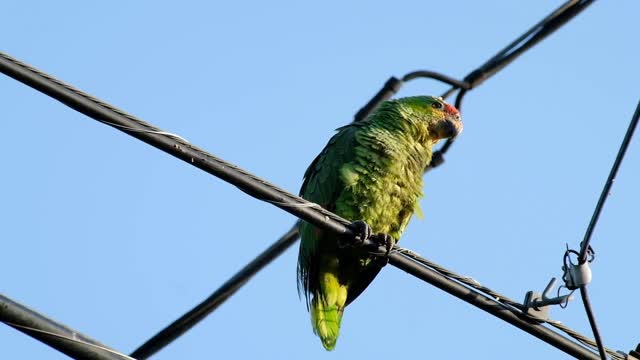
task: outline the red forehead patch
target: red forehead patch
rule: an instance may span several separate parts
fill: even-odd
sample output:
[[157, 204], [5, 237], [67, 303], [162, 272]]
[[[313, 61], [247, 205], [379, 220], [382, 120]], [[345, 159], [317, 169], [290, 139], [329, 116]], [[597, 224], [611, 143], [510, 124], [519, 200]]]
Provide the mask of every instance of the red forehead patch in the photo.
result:
[[458, 114], [458, 110], [453, 106], [449, 104], [445, 104], [445, 112], [449, 113], [450, 114]]

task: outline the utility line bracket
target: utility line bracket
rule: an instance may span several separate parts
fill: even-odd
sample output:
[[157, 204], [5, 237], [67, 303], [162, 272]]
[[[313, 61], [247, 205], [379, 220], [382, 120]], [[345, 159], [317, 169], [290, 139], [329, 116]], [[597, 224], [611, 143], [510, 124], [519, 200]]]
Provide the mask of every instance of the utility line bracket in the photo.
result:
[[638, 344], [635, 350], [631, 350], [629, 354], [627, 356], [626, 360], [640, 360], [640, 344]]
[[549, 297], [550, 294], [556, 282], [556, 278], [554, 276], [550, 281], [542, 293], [542, 294], [532, 291], [528, 291], [525, 296], [524, 303], [524, 312], [533, 317], [543, 320], [547, 320], [549, 317], [550, 305], [559, 305], [566, 304], [573, 299], [572, 294], [563, 295], [559, 295], [555, 297]]

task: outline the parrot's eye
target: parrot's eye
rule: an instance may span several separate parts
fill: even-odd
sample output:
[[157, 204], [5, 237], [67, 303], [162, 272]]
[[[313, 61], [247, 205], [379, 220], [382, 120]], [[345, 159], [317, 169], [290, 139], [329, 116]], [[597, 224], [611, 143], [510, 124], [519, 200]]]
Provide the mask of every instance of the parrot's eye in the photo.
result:
[[444, 107], [442, 103], [436, 101], [432, 103], [432, 107], [436, 109], [442, 109]]

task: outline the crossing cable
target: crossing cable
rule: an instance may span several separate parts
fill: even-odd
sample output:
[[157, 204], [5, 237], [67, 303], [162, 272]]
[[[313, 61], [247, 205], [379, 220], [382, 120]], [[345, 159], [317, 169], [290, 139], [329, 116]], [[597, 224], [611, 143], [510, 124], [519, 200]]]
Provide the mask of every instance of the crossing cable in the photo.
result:
[[[584, 236], [578, 256], [578, 267], [586, 264], [591, 250], [590, 243], [592, 235], [606, 201], [609, 195], [621, 164], [623, 160], [636, 128], [640, 117], [640, 101], [630, 122], [607, 179], [604, 185], [595, 209]], [[594, 312], [593, 312], [588, 295], [587, 284], [582, 284], [580, 290], [582, 300], [589, 322], [591, 328], [598, 346], [599, 353], [602, 360], [606, 359], [605, 351], [597, 325]]]
[[[449, 83], [453, 86], [441, 96], [445, 99], [458, 90], [454, 104], [460, 111], [464, 96], [471, 90], [477, 87], [508, 65], [521, 55], [527, 51], [568, 22], [594, 2], [596, 0], [568, 0], [516, 39], [479, 67], [467, 75], [463, 80], [456, 83]], [[401, 80], [391, 77], [383, 87], [356, 115], [354, 121], [358, 121], [365, 118], [382, 102], [392, 97], [400, 88], [403, 83], [422, 76], [417, 76], [420, 72], [406, 74]], [[430, 168], [436, 167], [444, 162], [444, 155], [449, 149], [456, 138], [449, 138], [438, 151], [434, 152]], [[446, 82], [445, 79], [432, 76], [425, 76]]]
[[[436, 73], [423, 72], [416, 72], [405, 75], [401, 82], [393, 77], [381, 91], [383, 96], [374, 97], [371, 102], [356, 115], [356, 119], [363, 118], [381, 102], [389, 98], [399, 89], [403, 82], [407, 82], [419, 77], [430, 77], [450, 83], [453, 87], [442, 96], [447, 97], [457, 89], [461, 89], [456, 99], [456, 106], [460, 107], [462, 98], [468, 89], [475, 87], [511, 62], [518, 56], [524, 52], [561, 26], [591, 3], [593, 1], [568, 1], [553, 12], [480, 67], [465, 78], [472, 81], [472, 85], [445, 77]], [[433, 166], [442, 163], [442, 154], [446, 153], [452, 143], [449, 139], [440, 150], [434, 153]], [[146, 132], [158, 134], [164, 134], [157, 129], [149, 128], [134, 128], [118, 124], [109, 124], [133, 132]], [[121, 111], [94, 98], [90, 99], [124, 116], [128, 116]], [[281, 254], [287, 246], [271, 248]], [[290, 237], [289, 245], [295, 242], [295, 237]], [[168, 136], [177, 137], [173, 134], [163, 133]]]
[[591, 238], [596, 225], [599, 219], [601, 212], [608, 197], [620, 167], [637, 126], [640, 116], [640, 103], [639, 103], [630, 122], [622, 142], [607, 179], [604, 185], [597, 204], [585, 234], [583, 241], [581, 243], [581, 250], [579, 256], [579, 262], [584, 263], [587, 261]]
[[262, 268], [269, 264], [276, 258], [298, 238], [298, 223], [297, 223], [277, 241], [227, 281], [206, 299], [159, 332], [130, 354], [132, 357], [140, 360], [148, 358], [193, 327], [223, 303], [248, 281]]
[[[285, 251], [299, 239], [298, 226], [294, 225], [288, 232], [241, 270], [232, 277], [206, 299], [164, 328], [141, 345], [130, 354], [137, 359], [146, 359], [168, 345], [205, 318], [245, 284], [248, 277], [252, 277], [254, 275]], [[409, 73], [403, 77], [401, 81], [393, 77], [388, 80], [385, 85], [356, 115], [354, 121], [359, 121], [382, 102], [392, 96], [402, 86], [402, 82], [405, 82], [420, 78], [430, 78], [463, 89], [468, 88], [468, 84], [437, 72], [421, 70]], [[266, 256], [270, 261], [262, 261]]]
[[[496, 54], [482, 65], [470, 73], [461, 81], [434, 71], [416, 71], [406, 74], [400, 79], [393, 77], [389, 78], [381, 89], [354, 116], [354, 123], [363, 120], [382, 102], [389, 99], [397, 93], [405, 83], [420, 78], [427, 78], [444, 82], [452, 87], [441, 95], [445, 99], [458, 91], [455, 101], [456, 106], [460, 111], [463, 98], [467, 91], [477, 87], [517, 58], [570, 20], [591, 4], [593, 0], [586, 1], [570, 0], [560, 6]], [[207, 315], [201, 312], [199, 317], [191, 317], [192, 323], [185, 322], [185, 318], [193, 309], [189, 312], [172, 323], [139, 347], [134, 352], [139, 358], [147, 358], [177, 338], [185, 331], [185, 327], [192, 328]], [[430, 166], [427, 170], [434, 168], [444, 162], [444, 155], [453, 144], [453, 140], [448, 139], [439, 150], [434, 152]], [[298, 237], [297, 233], [289, 233], [288, 242], [282, 246], [277, 247], [272, 250], [280, 252], [272, 255], [277, 256], [297, 241]], [[177, 325], [181, 324], [180, 329], [171, 338], [169, 329]], [[218, 304], [219, 299], [211, 296], [207, 299], [212, 303]], [[215, 307], [202, 306], [206, 301], [196, 306], [202, 308], [209, 308], [212, 312]], [[262, 267], [254, 268], [255, 272], [261, 271]], [[237, 278], [239, 273], [232, 278]], [[237, 291], [240, 287], [233, 289]]]
[[74, 359], [83, 360], [134, 360], [133, 358], [112, 349], [68, 327], [46, 317], [1, 294], [0, 295], [0, 321], [13, 328], [44, 343]]
[[[105, 103], [93, 101], [88, 95], [0, 52], [0, 71], [46, 94], [68, 106], [80, 112], [137, 138], [232, 184], [253, 197], [270, 203], [320, 228], [348, 237], [356, 237], [347, 225], [348, 221], [320, 207], [273, 185], [184, 141], [184, 139], [161, 130]], [[451, 279], [409, 257], [404, 255], [408, 250], [396, 247], [389, 257], [389, 263], [459, 298], [500, 318], [579, 359], [597, 359], [596, 355], [591, 351], [549, 329], [518, 311], [511, 309], [502, 303]], [[374, 252], [384, 252], [383, 248], [369, 249]], [[370, 239], [367, 244], [371, 247], [375, 243]]]

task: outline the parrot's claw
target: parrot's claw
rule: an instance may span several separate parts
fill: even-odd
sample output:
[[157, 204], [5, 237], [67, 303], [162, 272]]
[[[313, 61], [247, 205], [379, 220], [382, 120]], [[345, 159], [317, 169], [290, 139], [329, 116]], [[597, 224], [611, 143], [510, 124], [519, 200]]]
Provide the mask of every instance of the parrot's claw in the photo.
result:
[[370, 226], [365, 222], [361, 220], [358, 220], [346, 226], [355, 234], [355, 238], [349, 239], [343, 239], [338, 243], [339, 247], [358, 246], [362, 246], [370, 238], [372, 234], [372, 230]]
[[338, 245], [340, 248], [351, 247], [360, 247], [366, 244], [369, 239], [373, 240], [378, 249], [381, 246], [385, 248], [385, 252], [376, 252], [371, 254], [376, 255], [375, 262], [379, 264], [380, 267], [384, 266], [388, 263], [389, 254], [395, 245], [396, 241], [391, 235], [384, 233], [379, 233], [375, 236], [372, 236], [372, 229], [368, 224], [361, 220], [357, 220], [347, 226], [356, 237], [350, 238], [345, 237], [339, 240]]
[[389, 255], [391, 251], [395, 245], [396, 241], [391, 235], [384, 233], [380, 233], [375, 237], [380, 247], [381, 246], [384, 246], [386, 250], [383, 254], [381, 254], [376, 258], [376, 262], [378, 262], [380, 266], [385, 266], [389, 261]]

